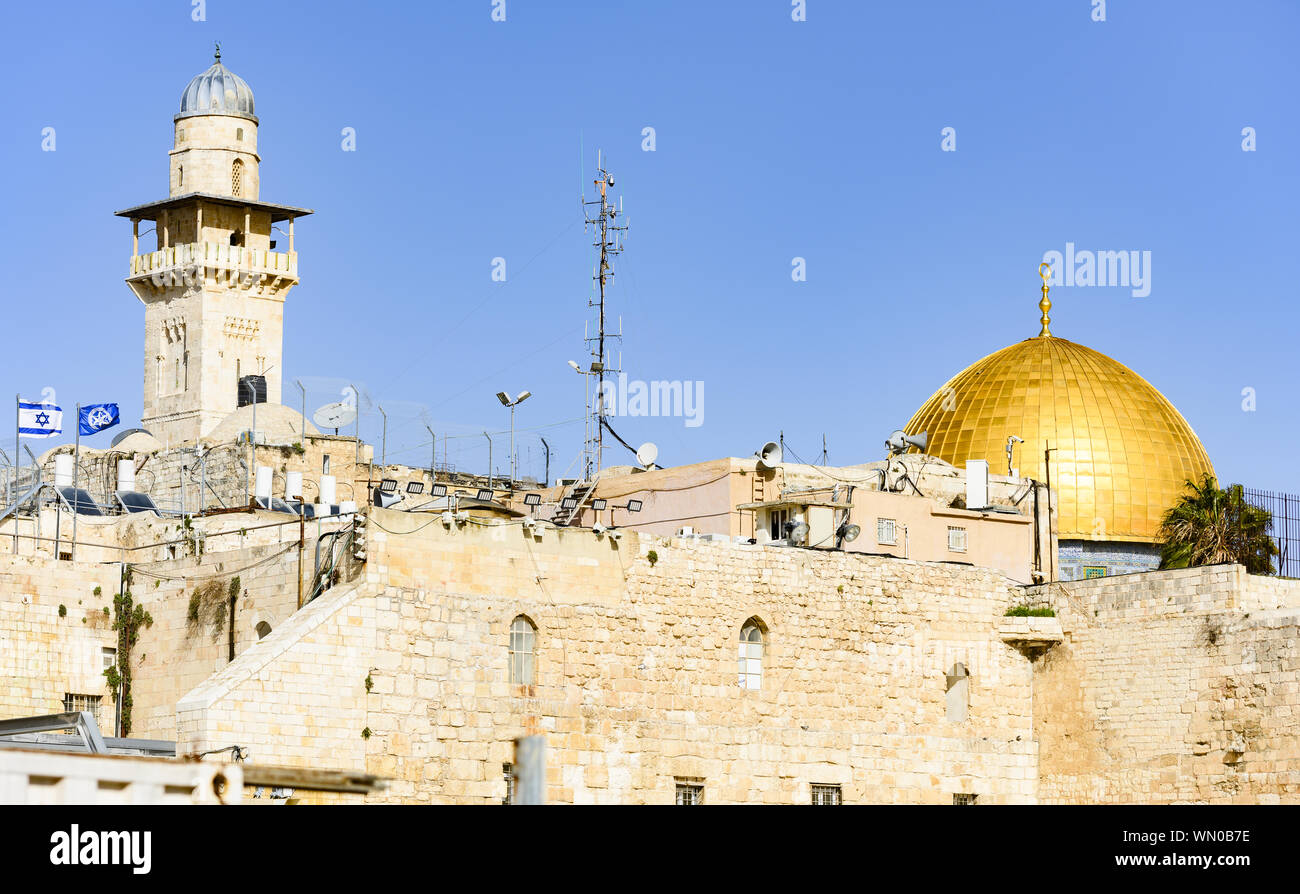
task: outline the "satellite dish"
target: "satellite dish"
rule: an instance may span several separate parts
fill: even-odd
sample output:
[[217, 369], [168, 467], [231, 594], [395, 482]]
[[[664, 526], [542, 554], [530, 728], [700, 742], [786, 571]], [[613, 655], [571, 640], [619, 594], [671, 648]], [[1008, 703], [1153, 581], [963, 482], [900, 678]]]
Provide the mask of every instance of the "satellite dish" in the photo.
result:
[[769, 441], [765, 443], [755, 455], [758, 459], [758, 463], [761, 468], [772, 468], [782, 462], [782, 452], [778, 443]]
[[800, 521], [793, 524], [790, 530], [789, 539], [792, 544], [802, 544], [805, 540], [809, 530], [809, 526], [804, 522]]
[[357, 417], [357, 410], [354, 404], [344, 401], [324, 405], [315, 412], [312, 418], [317, 427], [321, 429], [337, 429], [345, 427], [355, 421]]
[[925, 431], [915, 435], [908, 435], [902, 430], [895, 430], [884, 444], [891, 453], [903, 453], [913, 446], [922, 451], [926, 448], [928, 441], [928, 435]]
[[652, 442], [646, 442], [640, 446], [636, 452], [636, 456], [637, 460], [644, 468], [648, 468], [654, 464], [658, 456], [658, 446]]
[[110, 447], [115, 447], [121, 442], [127, 438], [137, 433], [143, 433], [152, 436], [148, 430], [141, 428], [132, 428], [120, 432], [111, 442]]

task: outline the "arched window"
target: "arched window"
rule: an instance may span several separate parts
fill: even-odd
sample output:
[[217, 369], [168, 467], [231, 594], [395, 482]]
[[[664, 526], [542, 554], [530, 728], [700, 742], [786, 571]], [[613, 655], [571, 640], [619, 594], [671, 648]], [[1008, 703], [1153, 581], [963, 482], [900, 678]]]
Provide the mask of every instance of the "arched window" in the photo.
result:
[[233, 162], [232, 169], [232, 181], [231, 196], [241, 196], [241, 186], [243, 167], [243, 163], [241, 159], [237, 159]]
[[178, 166], [178, 188], [183, 187], [184, 183], [184, 173], [183, 166]]
[[255, 628], [259, 640], [266, 637], [272, 630], [271, 626], [265, 621], [260, 621]]
[[749, 690], [761, 690], [762, 664], [764, 645], [764, 632], [761, 622], [756, 618], [750, 618], [743, 627], [740, 634], [738, 654], [738, 685]]
[[510, 682], [515, 685], [535, 686], [535, 668], [536, 628], [527, 616], [521, 615], [513, 620], [510, 630], [509, 657], [510, 661]]

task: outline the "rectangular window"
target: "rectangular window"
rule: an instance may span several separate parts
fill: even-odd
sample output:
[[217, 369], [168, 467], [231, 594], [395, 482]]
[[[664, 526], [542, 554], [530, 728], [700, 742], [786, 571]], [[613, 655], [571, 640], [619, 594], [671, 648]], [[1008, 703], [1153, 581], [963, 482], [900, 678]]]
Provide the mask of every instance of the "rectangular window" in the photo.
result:
[[877, 536], [878, 544], [885, 545], [895, 545], [897, 541], [896, 528], [896, 520], [887, 518], [877, 518]]
[[506, 794], [502, 802], [503, 806], [513, 804], [515, 799], [516, 777], [511, 763], [505, 763], [503, 766], [503, 775], [505, 780], [506, 790]]
[[774, 510], [770, 511], [769, 515], [770, 521], [770, 532], [771, 539], [775, 540], [784, 539], [785, 535], [785, 526], [789, 519], [789, 509]]
[[977, 804], [978, 795], [970, 793], [953, 793], [953, 804], [960, 806], [969, 806]]
[[326, 475], [330, 474], [330, 456], [327, 454], [323, 455], [322, 468], [322, 474]]
[[1084, 566], [1083, 570], [1085, 579], [1100, 578], [1106, 576], [1106, 568], [1097, 566]]
[[817, 806], [840, 806], [842, 802], [842, 789], [840, 785], [822, 784], [812, 784], [811, 789], [812, 805]]
[[686, 782], [679, 780], [676, 783], [676, 795], [675, 804], [681, 806], [694, 806], [703, 804], [703, 784], [699, 782]]
[[117, 652], [115, 648], [107, 647], [103, 647], [101, 650], [102, 671], [116, 666], [116, 660]]
[[100, 720], [100, 707], [102, 696], [66, 693], [63, 700], [63, 709], [65, 713], [70, 712], [90, 711], [95, 718], [97, 724], [102, 727]]
[[964, 527], [954, 526], [948, 526], [948, 549], [952, 552], [967, 552], [967, 531]]

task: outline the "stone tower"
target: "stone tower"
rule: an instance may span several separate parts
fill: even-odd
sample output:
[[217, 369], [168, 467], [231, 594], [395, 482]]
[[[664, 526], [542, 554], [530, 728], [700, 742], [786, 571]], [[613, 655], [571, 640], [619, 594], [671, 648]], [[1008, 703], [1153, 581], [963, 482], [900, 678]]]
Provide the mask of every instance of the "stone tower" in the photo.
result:
[[[266, 376], [266, 403], [281, 401], [283, 303], [289, 290], [298, 283], [298, 261], [294, 243], [294, 220], [312, 211], [260, 201], [258, 125], [251, 88], [221, 63], [219, 47], [213, 65], [189, 82], [174, 120], [174, 145], [169, 154], [169, 198], [117, 212], [133, 222], [133, 247], [127, 284], [145, 306], [145, 334], [142, 425], [165, 443], [195, 442], [213, 429], [240, 404], [240, 378], [252, 375]], [[157, 249], [140, 253], [140, 221], [153, 221]], [[252, 397], [244, 387], [244, 404]]]

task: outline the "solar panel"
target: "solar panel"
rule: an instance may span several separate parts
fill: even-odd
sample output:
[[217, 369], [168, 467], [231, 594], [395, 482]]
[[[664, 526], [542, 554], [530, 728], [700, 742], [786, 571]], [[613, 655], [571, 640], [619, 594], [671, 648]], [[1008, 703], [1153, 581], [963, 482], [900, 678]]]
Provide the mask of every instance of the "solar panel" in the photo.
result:
[[120, 507], [127, 513], [151, 512], [159, 513], [158, 508], [149, 495], [141, 492], [120, 490], [115, 492], [115, 497]]
[[104, 511], [97, 505], [87, 490], [83, 488], [75, 488], [70, 485], [56, 488], [65, 507], [79, 514], [90, 516], [101, 516], [105, 515]]
[[268, 498], [264, 497], [256, 497], [256, 503], [259, 508], [266, 510], [282, 513], [297, 515], [298, 511], [290, 504], [279, 498], [272, 497]]

